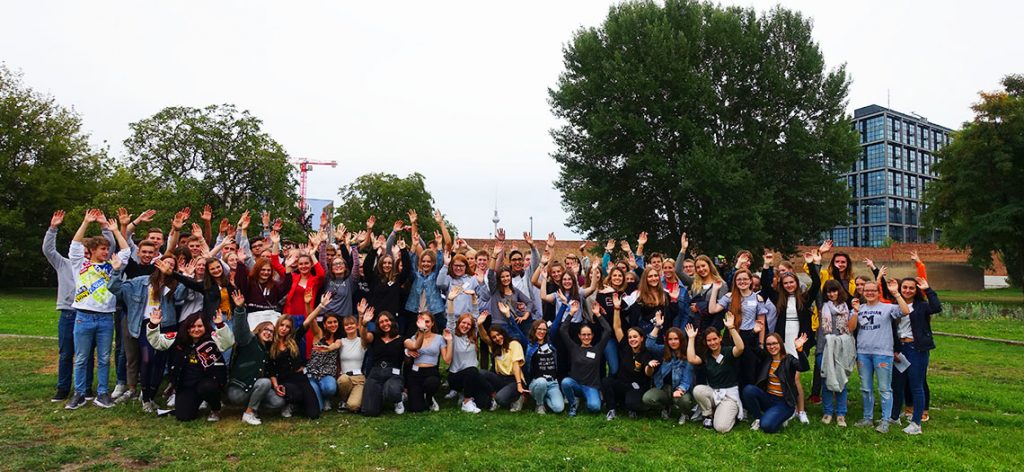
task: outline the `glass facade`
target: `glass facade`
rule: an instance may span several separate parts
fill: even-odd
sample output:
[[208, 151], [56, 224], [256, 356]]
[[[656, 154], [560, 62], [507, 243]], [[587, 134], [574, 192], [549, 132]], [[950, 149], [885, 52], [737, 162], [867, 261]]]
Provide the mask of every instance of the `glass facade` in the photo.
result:
[[843, 179], [852, 190], [853, 199], [849, 206], [849, 221], [847, 225], [833, 228], [828, 236], [839, 246], [855, 246], [878, 247], [890, 242], [933, 242], [939, 235], [919, 230], [920, 214], [924, 207], [920, 199], [929, 182], [938, 177], [933, 168], [938, 159], [933, 153], [949, 143], [949, 129], [930, 123], [926, 119], [901, 113], [874, 105], [855, 110], [854, 125], [860, 136], [862, 154]]

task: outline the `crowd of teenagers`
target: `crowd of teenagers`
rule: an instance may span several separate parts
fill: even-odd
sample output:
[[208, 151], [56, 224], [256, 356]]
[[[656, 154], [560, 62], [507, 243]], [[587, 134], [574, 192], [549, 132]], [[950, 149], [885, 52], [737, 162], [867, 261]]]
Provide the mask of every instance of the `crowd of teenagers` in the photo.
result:
[[[635, 254], [627, 241], [608, 241], [603, 258], [592, 260], [584, 250], [553, 259], [555, 236], [536, 242], [525, 232], [522, 252], [498, 230], [492, 246], [472, 248], [462, 239], [453, 240], [439, 211], [433, 215], [440, 228], [429, 242], [420, 238], [415, 211], [379, 235], [372, 216], [360, 232], [331, 227], [323, 214], [319, 230], [298, 244], [281, 240], [280, 224], [263, 211], [261, 232], [251, 236], [248, 211], [234, 225], [224, 218], [215, 236], [209, 207], [184, 231], [192, 212], [187, 208], [175, 213], [167, 233], [155, 226], [136, 236], [136, 226], [154, 221], [152, 209], [133, 217], [122, 207], [114, 217], [89, 209], [64, 258], [55, 246], [64, 211], [54, 212], [42, 249], [58, 275], [59, 365], [56, 400], [75, 410], [90, 401], [99, 408], [139, 399], [142, 411], [194, 421], [206, 409], [210, 422], [219, 420], [224, 402], [240, 407], [243, 422], [257, 426], [269, 411], [314, 418], [332, 409], [372, 416], [440, 410], [439, 395], [466, 412], [534, 409], [537, 414], [604, 414], [606, 418], [652, 416], [684, 424], [688, 419], [725, 434], [743, 420], [753, 429], [775, 434], [792, 420], [808, 423], [805, 402], [823, 403], [822, 423], [846, 427], [848, 380], [856, 364], [860, 373], [863, 417], [854, 424], [884, 433], [907, 416], [907, 434], [921, 434], [930, 401], [926, 375], [933, 342], [930, 320], [942, 307], [915, 252], [917, 277], [894, 280], [867, 259], [870, 275], [854, 275], [851, 257], [835, 251], [824, 268], [822, 258], [832, 250], [831, 240], [802, 256], [809, 283], [802, 282], [794, 266], [765, 249], [761, 271], [751, 271], [753, 253], [741, 250], [729, 265], [723, 257], [689, 256], [685, 232], [677, 256], [643, 252], [648, 235], [640, 233]], [[815, 350], [811, 396], [806, 396], [799, 375], [811, 369], [808, 352]], [[875, 387], [881, 399], [881, 418], [875, 423]], [[111, 364], [115, 366], [116, 388], [108, 391]], [[100, 236], [85, 237], [92, 225], [99, 225]]]

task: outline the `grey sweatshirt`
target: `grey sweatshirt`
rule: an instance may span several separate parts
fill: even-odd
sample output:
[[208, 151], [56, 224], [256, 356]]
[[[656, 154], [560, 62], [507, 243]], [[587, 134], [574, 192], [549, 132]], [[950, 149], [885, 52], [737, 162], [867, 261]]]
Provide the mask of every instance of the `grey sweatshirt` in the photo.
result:
[[[58, 286], [58, 294], [56, 304], [56, 310], [73, 310], [72, 306], [76, 289], [76, 275], [70, 260], [56, 251], [56, 244], [57, 228], [50, 227], [46, 232], [42, 245], [42, 252], [57, 274]], [[104, 229], [101, 234], [109, 241], [112, 248], [117, 246], [113, 234], [108, 230]]]

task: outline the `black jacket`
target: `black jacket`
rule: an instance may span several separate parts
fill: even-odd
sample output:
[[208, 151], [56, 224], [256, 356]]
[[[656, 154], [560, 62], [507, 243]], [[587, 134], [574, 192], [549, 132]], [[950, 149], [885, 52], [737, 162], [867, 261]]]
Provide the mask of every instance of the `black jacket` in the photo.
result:
[[[804, 372], [810, 369], [806, 354], [801, 350], [796, 358], [789, 354], [785, 354], [774, 374], [780, 379], [783, 392], [783, 398], [790, 407], [796, 407], [798, 393], [795, 380], [795, 371]], [[755, 384], [763, 390], [767, 391], [767, 386], [772, 359], [770, 354], [759, 346], [754, 346], [754, 353], [758, 357], [760, 365]]]
[[[911, 311], [908, 316], [910, 317], [911, 327], [913, 335], [915, 348], [918, 350], [931, 350], [936, 347], [934, 341], [930, 321], [933, 314], [941, 313], [942, 309], [941, 304], [935, 291], [928, 287], [924, 292], [928, 301], [915, 301], [911, 306]], [[896, 343], [896, 350], [900, 350], [902, 344], [897, 337]]]

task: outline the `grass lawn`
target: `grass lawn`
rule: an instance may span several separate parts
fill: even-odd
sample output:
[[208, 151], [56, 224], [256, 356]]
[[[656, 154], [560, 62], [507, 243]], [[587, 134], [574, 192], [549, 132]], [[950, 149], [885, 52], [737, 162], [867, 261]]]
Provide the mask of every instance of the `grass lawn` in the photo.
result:
[[[112, 468], [197, 469], [386, 469], [419, 470], [628, 469], [633, 470], [714, 468], [718, 469], [853, 470], [964, 470], [1019, 469], [1024, 463], [1018, 448], [1024, 437], [1024, 347], [940, 337], [932, 356], [929, 381], [932, 393], [931, 417], [922, 436], [910, 437], [896, 430], [885, 436], [851, 426], [862, 414], [856, 387], [850, 398], [850, 429], [820, 424], [821, 406], [808, 405], [811, 425], [790, 424], [781, 434], [771, 436], [749, 431], [745, 422], [725, 436], [689, 423], [681, 427], [652, 415], [638, 420], [620, 419], [612, 422], [587, 414], [570, 420], [563, 415], [500, 412], [469, 415], [456, 411], [453, 402], [443, 401], [440, 413], [369, 418], [330, 411], [316, 422], [299, 418], [283, 419], [268, 411], [260, 428], [240, 424], [238, 408], [225, 409], [221, 423], [198, 421], [186, 424], [142, 414], [138, 402], [103, 410], [90, 405], [72, 413], [49, 401], [55, 380], [56, 341], [0, 337], [0, 465], [0, 470], [104, 470]], [[0, 292], [0, 333], [54, 336], [56, 328], [52, 291]], [[1016, 329], [1014, 336], [1024, 337], [1020, 320], [936, 320], [936, 330], [959, 328], [970, 334]], [[810, 374], [804, 374], [805, 389], [809, 386]], [[850, 385], [860, 386], [855, 373]]]
[[982, 302], [1010, 304], [1024, 304], [1024, 293], [1018, 288], [1008, 288], [992, 289], [981, 291], [963, 291], [937, 290], [938, 295], [943, 302], [955, 303]]

